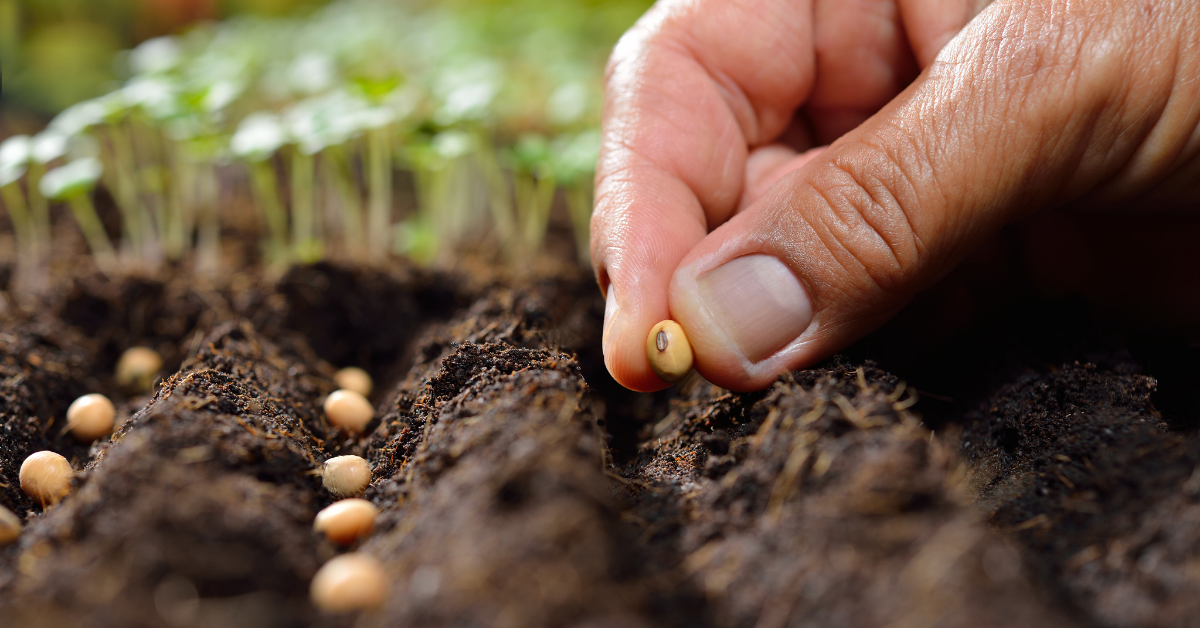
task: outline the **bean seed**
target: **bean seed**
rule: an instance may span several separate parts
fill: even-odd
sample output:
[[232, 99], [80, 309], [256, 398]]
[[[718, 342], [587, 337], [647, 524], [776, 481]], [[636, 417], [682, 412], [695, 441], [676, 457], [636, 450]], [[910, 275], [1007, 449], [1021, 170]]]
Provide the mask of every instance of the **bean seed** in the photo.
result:
[[310, 593], [313, 601], [319, 608], [327, 611], [340, 612], [376, 608], [383, 604], [387, 591], [387, 579], [383, 568], [375, 558], [364, 554], [350, 553], [335, 557], [320, 568], [312, 580]]
[[674, 383], [680, 380], [692, 370], [694, 359], [693, 352], [682, 327], [673, 320], [663, 320], [651, 329], [646, 342], [646, 355], [652, 369], [659, 378], [668, 383]]
[[47, 504], [55, 504], [70, 492], [70, 484], [74, 474], [70, 464], [65, 457], [51, 451], [39, 451], [26, 458], [19, 471], [19, 481], [22, 488], [30, 497], [39, 501], [44, 508]]

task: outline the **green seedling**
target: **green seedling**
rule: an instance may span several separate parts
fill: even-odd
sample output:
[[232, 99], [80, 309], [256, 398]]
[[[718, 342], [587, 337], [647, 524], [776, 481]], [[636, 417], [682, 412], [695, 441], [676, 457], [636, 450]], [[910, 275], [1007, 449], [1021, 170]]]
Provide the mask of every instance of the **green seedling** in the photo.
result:
[[101, 175], [103, 167], [100, 161], [93, 157], [84, 157], [49, 171], [39, 181], [39, 190], [44, 197], [51, 200], [67, 202], [87, 241], [98, 266], [103, 272], [110, 272], [116, 268], [115, 252], [95, 209], [90, 195]]
[[549, 142], [542, 136], [534, 134], [522, 135], [511, 151], [515, 183], [516, 208], [522, 241], [521, 252], [527, 255], [541, 250], [556, 189], [554, 165], [551, 154]]
[[29, 269], [35, 265], [40, 256], [38, 237], [35, 231], [35, 226], [30, 214], [24, 192], [19, 184], [27, 170], [30, 159], [30, 137], [22, 135], [10, 137], [0, 144], [0, 190], [17, 238], [18, 260], [22, 268]]
[[564, 189], [564, 195], [571, 221], [580, 263], [586, 266], [590, 264], [590, 223], [593, 206], [593, 183], [596, 164], [599, 156], [600, 136], [598, 129], [591, 129], [572, 136], [564, 136], [555, 141], [552, 150], [552, 158], [559, 185]]
[[286, 263], [288, 256], [288, 221], [279, 197], [275, 170], [270, 158], [285, 144], [286, 135], [283, 125], [277, 116], [265, 113], [257, 113], [244, 118], [230, 142], [230, 151], [245, 162], [248, 168], [256, 202], [262, 213], [269, 235], [266, 247], [267, 258], [273, 263]]

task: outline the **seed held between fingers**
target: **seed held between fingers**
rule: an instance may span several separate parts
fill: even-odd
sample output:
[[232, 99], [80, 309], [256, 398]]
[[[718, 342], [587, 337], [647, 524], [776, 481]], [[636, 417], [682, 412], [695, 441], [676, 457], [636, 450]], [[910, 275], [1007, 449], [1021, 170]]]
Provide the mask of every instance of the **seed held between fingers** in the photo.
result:
[[312, 580], [310, 594], [315, 605], [325, 611], [340, 612], [377, 608], [383, 605], [387, 591], [387, 580], [385, 572], [379, 562], [373, 557], [358, 553], [348, 553], [333, 558], [319, 569]]
[[68, 431], [80, 442], [90, 442], [108, 435], [112, 430], [115, 419], [115, 408], [111, 401], [103, 395], [94, 393], [82, 396], [75, 400], [69, 407], [66, 414]]
[[351, 498], [338, 501], [320, 511], [314, 521], [314, 530], [322, 533], [332, 542], [344, 545], [348, 545], [370, 534], [378, 509], [369, 501], [357, 498]]
[[340, 388], [350, 390], [358, 393], [364, 396], [369, 396], [373, 388], [373, 381], [369, 374], [363, 369], [356, 367], [346, 367], [339, 370], [334, 376], [334, 380]]
[[13, 513], [3, 506], [0, 506], [0, 546], [6, 545], [15, 541], [19, 538], [22, 527], [20, 519]]
[[352, 390], [341, 389], [336, 391], [329, 395], [324, 404], [324, 411], [330, 423], [336, 427], [355, 433], [361, 432], [372, 419], [374, 415], [374, 409], [368, 400], [361, 394]]
[[50, 451], [39, 451], [26, 458], [19, 471], [19, 481], [22, 489], [31, 497], [39, 501], [43, 506], [56, 503], [69, 493], [71, 480], [74, 474], [70, 464], [65, 457]]
[[652, 369], [661, 380], [668, 383], [674, 383], [680, 380], [692, 370], [694, 359], [693, 351], [682, 327], [673, 320], [664, 320], [655, 325], [647, 336], [646, 347], [646, 355]]
[[352, 455], [344, 455], [331, 458], [324, 463], [321, 470], [321, 474], [324, 487], [337, 497], [352, 497], [362, 492], [371, 481], [371, 468], [365, 459]]

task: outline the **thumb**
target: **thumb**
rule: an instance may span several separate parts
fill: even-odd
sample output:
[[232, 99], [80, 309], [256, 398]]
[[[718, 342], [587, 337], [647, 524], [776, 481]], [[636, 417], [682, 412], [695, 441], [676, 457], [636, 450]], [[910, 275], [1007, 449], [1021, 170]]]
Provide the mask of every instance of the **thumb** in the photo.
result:
[[699, 372], [715, 384], [739, 391], [766, 387], [779, 372], [815, 363], [879, 326], [1011, 220], [1036, 209], [1078, 203], [1090, 206], [1131, 198], [1177, 169], [1197, 126], [1196, 89], [1176, 68], [1198, 62], [1187, 43], [1180, 11], [1144, 12], [1128, 3], [1010, 2], [999, 0], [967, 26], [908, 89], [868, 121], [781, 178], [767, 192], [696, 245], [675, 270], [669, 289], [669, 308], [691, 339]]

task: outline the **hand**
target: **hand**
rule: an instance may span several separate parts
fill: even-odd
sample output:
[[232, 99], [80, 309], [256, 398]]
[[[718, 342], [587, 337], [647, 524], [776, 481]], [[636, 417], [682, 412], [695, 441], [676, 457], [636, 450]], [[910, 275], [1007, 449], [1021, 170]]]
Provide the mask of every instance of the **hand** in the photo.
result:
[[766, 387], [781, 371], [811, 365], [877, 328], [1014, 222], [1020, 237], [1019, 262], [1039, 288], [1085, 294], [1097, 304], [1164, 324], [1193, 324], [1200, 319], [1200, 219], [1200, 132], [1200, 2], [1183, 0], [1128, 1], [999, 0], [985, 8], [973, 0], [662, 0], [620, 41], [610, 60], [592, 232], [592, 260], [607, 303], [603, 349], [609, 370], [624, 386], [643, 391], [664, 388], [644, 358], [645, 335], [660, 319], [675, 318], [694, 345], [697, 370], [713, 383], [738, 391]]

